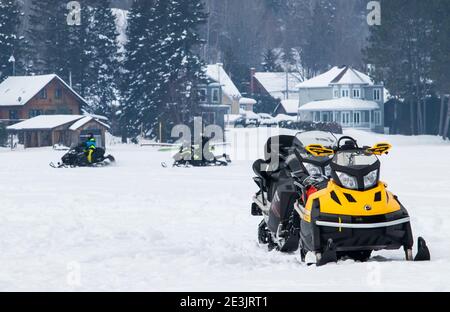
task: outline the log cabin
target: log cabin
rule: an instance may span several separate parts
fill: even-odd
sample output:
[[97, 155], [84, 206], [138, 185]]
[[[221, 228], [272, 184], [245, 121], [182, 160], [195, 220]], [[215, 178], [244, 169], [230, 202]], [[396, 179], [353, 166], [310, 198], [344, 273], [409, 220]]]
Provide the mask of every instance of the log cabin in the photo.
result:
[[58, 75], [52, 74], [50, 75], [28, 76], [19, 76], [9, 77], [0, 84], [0, 121], [9, 125], [31, 118], [41, 115], [80, 115], [82, 107], [87, 105], [86, 101], [64, 81]]

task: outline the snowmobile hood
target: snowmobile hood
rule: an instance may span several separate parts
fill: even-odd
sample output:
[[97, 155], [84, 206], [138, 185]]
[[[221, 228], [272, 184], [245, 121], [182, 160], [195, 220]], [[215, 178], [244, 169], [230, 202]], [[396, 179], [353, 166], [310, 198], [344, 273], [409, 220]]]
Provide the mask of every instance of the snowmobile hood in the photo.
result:
[[358, 191], [346, 189], [339, 186], [334, 181], [330, 181], [325, 189], [319, 191], [313, 194], [309, 197], [305, 209], [310, 212], [319, 204], [320, 214], [342, 215], [356, 217], [362, 217], [383, 215], [393, 213], [401, 210], [401, 206], [392, 193], [388, 192], [384, 183], [380, 181], [376, 187], [365, 191]]

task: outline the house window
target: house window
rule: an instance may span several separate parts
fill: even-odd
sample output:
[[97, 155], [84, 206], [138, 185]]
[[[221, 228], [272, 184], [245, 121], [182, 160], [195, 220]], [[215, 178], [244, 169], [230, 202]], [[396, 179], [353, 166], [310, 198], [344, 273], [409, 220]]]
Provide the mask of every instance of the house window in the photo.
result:
[[39, 99], [47, 99], [47, 91], [45, 88], [41, 90], [38, 95]]
[[216, 114], [213, 112], [203, 112], [202, 115], [203, 122], [207, 125], [214, 125], [216, 121]]
[[329, 122], [330, 122], [330, 113], [328, 112], [324, 112], [322, 113], [322, 117], [321, 121], [326, 123]]
[[361, 89], [353, 89], [353, 98], [356, 98], [357, 99], [361, 98]]
[[218, 88], [214, 88], [213, 90], [212, 88], [212, 102], [215, 103], [219, 103], [220, 101], [220, 90]]
[[339, 122], [339, 112], [333, 112], [333, 120], [331, 121], [335, 122]]
[[353, 117], [353, 119], [354, 125], [358, 126], [361, 125], [362, 119], [361, 112], [354, 112]]
[[62, 97], [62, 89], [59, 88], [55, 90], [55, 98], [57, 99], [61, 99]]
[[342, 89], [341, 92], [341, 96], [346, 98], [350, 97], [350, 93], [349, 89]]
[[379, 89], [375, 89], [373, 90], [374, 92], [374, 100], [376, 101], [380, 101], [381, 99], [381, 90]]
[[333, 90], [333, 97], [335, 98], [339, 98], [339, 91], [338, 87], [334, 87]]
[[343, 112], [341, 115], [341, 121], [343, 126], [347, 126], [351, 124], [351, 113], [349, 112]]
[[374, 121], [377, 126], [380, 126], [381, 124], [381, 111], [374, 111]]
[[19, 114], [17, 110], [9, 110], [9, 119], [12, 120], [19, 120]]
[[321, 113], [319, 112], [315, 112], [313, 113], [314, 115], [314, 119], [313, 117], [314, 122], [320, 122], [321, 120]]
[[207, 89], [205, 88], [203, 88], [198, 90], [198, 94], [199, 102], [203, 103], [207, 102]]
[[29, 118], [31, 118], [39, 116], [43, 114], [43, 111], [41, 110], [30, 110], [29, 113]]

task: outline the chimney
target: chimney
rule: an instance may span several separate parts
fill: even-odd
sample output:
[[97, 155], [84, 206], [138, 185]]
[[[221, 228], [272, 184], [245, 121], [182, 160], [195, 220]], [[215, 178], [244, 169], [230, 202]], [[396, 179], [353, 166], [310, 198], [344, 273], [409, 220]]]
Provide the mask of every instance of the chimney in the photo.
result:
[[250, 80], [250, 92], [252, 95], [253, 97], [253, 95], [256, 91], [255, 80], [256, 68], [251, 68], [250, 71], [251, 75]]

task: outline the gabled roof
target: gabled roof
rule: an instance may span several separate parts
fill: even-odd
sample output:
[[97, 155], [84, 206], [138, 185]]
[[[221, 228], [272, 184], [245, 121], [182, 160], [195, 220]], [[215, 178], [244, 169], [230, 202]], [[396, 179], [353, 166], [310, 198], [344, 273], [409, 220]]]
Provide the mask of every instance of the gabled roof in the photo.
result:
[[375, 110], [380, 109], [379, 105], [376, 102], [350, 98], [337, 98], [337, 99], [317, 101], [310, 102], [300, 107], [299, 111], [303, 112], [322, 111], [348, 111], [357, 110], [361, 111], [366, 110]]
[[288, 114], [297, 114], [298, 112], [299, 104], [299, 100], [297, 99], [289, 99], [287, 100], [282, 100], [280, 104], [284, 109], [284, 111]]
[[72, 123], [84, 118], [86, 116], [78, 115], [42, 115], [35, 117], [13, 125], [6, 128], [9, 130], [13, 130], [17, 131], [22, 130], [49, 130], [68, 124]]
[[206, 75], [211, 79], [221, 85], [223, 91], [228, 97], [233, 98], [241, 98], [242, 96], [240, 92], [222, 66], [222, 64], [214, 64], [210, 65], [207, 65], [205, 71]]
[[105, 127], [105, 128], [110, 129], [110, 126], [104, 123], [95, 117], [95, 115], [87, 115], [89, 116], [84, 116], [83, 118], [78, 120], [73, 124], [71, 125], [69, 129], [75, 131], [79, 129], [88, 123], [92, 121], [94, 121], [100, 124]]
[[328, 87], [332, 85], [348, 85], [352, 84], [367, 85], [375, 85], [371, 78], [367, 75], [348, 66], [340, 67], [336, 66], [324, 73], [308, 80], [297, 85], [297, 88], [319, 88]]
[[94, 121], [109, 129], [110, 127], [93, 116], [89, 115], [88, 116], [84, 115], [42, 115], [35, 117], [7, 127], [8, 130], [18, 131], [25, 130], [51, 130], [61, 126], [70, 125], [69, 129], [74, 131], [77, 130], [89, 122]]
[[12, 76], [3, 81], [0, 85], [0, 106], [22, 106], [26, 104], [54, 79], [57, 79], [75, 95], [78, 99], [84, 103], [88, 103], [86, 101], [56, 74], [52, 74], [48, 75], [26, 76]]
[[[286, 91], [286, 72], [257, 72], [254, 76], [255, 78], [273, 98], [284, 99]], [[292, 97], [292, 93], [298, 93], [298, 88], [296, 87], [302, 80], [298, 74], [294, 73], [288, 73], [288, 91]]]

